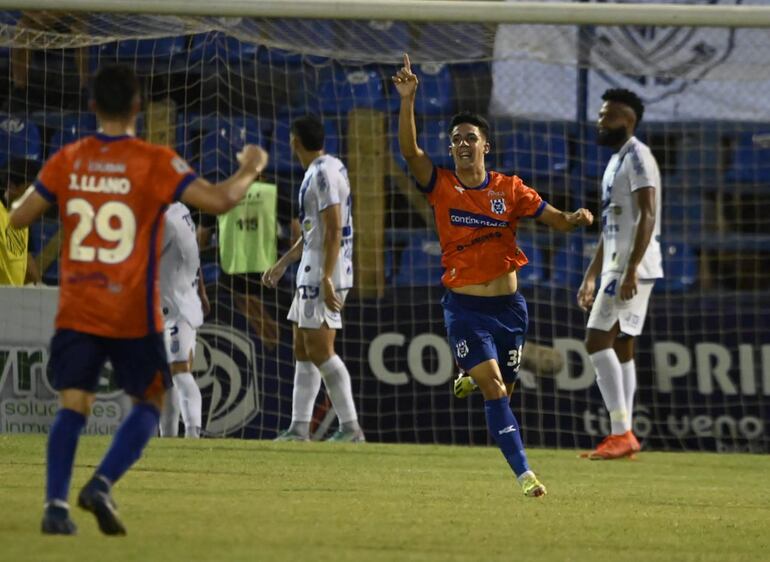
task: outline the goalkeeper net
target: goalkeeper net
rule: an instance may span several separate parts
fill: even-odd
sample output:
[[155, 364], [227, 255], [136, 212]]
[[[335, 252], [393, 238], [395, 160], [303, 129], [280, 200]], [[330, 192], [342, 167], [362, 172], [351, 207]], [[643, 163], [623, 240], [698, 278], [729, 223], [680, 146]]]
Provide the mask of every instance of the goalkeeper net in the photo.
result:
[[[209, 435], [271, 438], [290, 421], [293, 378], [291, 329], [285, 317], [292, 298], [294, 274], [289, 271], [276, 291], [258, 284], [264, 262], [239, 271], [223, 271], [224, 240], [272, 246], [284, 253], [296, 235], [297, 192], [304, 173], [288, 147], [291, 120], [310, 112], [324, 117], [327, 151], [340, 156], [349, 169], [354, 205], [356, 286], [348, 298], [337, 348], [349, 368], [362, 426], [371, 442], [486, 443], [488, 439], [481, 397], [453, 398], [450, 384], [457, 370], [444, 335], [440, 255], [431, 210], [416, 189], [397, 148], [396, 130], [399, 99], [389, 80], [408, 51], [421, 81], [416, 104], [419, 142], [438, 166], [450, 167], [447, 122], [462, 108], [490, 116], [493, 138], [487, 168], [519, 175], [553, 205], [566, 211], [585, 205], [599, 217], [600, 181], [611, 152], [596, 146], [595, 118], [604, 89], [623, 86], [639, 93], [647, 107], [637, 136], [651, 147], [663, 174], [662, 244], [666, 277], [656, 284], [643, 334], [637, 341], [638, 386], [634, 430], [651, 448], [767, 451], [770, 395], [770, 275], [764, 266], [770, 246], [770, 112], [767, 32], [748, 28], [409, 22], [391, 21], [232, 18], [36, 12], [0, 13], [1, 76], [0, 157], [8, 184], [22, 159], [27, 174], [62, 146], [96, 130], [95, 118], [88, 108], [88, 76], [102, 63], [118, 61], [132, 65], [142, 78], [144, 98], [137, 135], [173, 147], [210, 181], [223, 180], [237, 168], [235, 155], [245, 143], [261, 143], [271, 156], [263, 182], [276, 185], [277, 203], [237, 226], [198, 214], [203, 270], [213, 310], [199, 333], [194, 372], [204, 395], [204, 429]], [[522, 220], [518, 239], [531, 261], [519, 274], [520, 289], [529, 303], [530, 327], [521, 380], [512, 402], [529, 445], [589, 447], [609, 431], [609, 421], [583, 344], [586, 316], [576, 305], [576, 291], [599, 237], [599, 227], [566, 236]], [[0, 350], [0, 431], [34, 431], [50, 420], [53, 395], [45, 370], [46, 341], [34, 337], [51, 318], [50, 290], [18, 299], [2, 289], [4, 323], [26, 328], [20, 340], [5, 339]], [[48, 286], [58, 284], [59, 223], [54, 211], [30, 229], [30, 249]], [[312, 430], [319, 439], [337, 422], [323, 392], [316, 405]], [[106, 369], [100, 401], [123, 405]], [[106, 421], [92, 431], [110, 431], [121, 415], [118, 407]]]

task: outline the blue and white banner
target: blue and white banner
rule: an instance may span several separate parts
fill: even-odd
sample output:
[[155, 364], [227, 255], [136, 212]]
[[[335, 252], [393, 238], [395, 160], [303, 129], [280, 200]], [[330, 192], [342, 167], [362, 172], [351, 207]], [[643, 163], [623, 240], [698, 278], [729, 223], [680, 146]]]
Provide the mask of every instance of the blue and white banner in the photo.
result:
[[[770, 72], [764, 59], [770, 50], [770, 34], [761, 29], [701, 28], [643, 26], [590, 26], [581, 31], [575, 26], [525, 25], [500, 25], [496, 33], [493, 68], [493, 88], [490, 113], [509, 116], [573, 120], [577, 113], [578, 67], [587, 67], [588, 118], [592, 119], [598, 110], [602, 93], [609, 88], [626, 88], [637, 92], [646, 104], [646, 120], [767, 120], [770, 113], [770, 102], [765, 94], [770, 88]], [[681, 0], [673, 3], [693, 5], [718, 4], [767, 4], [767, 0]], [[659, 0], [639, 0], [633, 3], [651, 3]]]

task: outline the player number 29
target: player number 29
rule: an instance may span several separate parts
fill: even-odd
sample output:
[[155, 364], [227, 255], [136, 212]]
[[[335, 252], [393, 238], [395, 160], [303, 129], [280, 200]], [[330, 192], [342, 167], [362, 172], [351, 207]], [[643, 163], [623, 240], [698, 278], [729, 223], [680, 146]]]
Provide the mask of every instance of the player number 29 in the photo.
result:
[[[115, 264], [123, 262], [133, 251], [136, 233], [136, 220], [132, 211], [126, 204], [116, 201], [111, 201], [104, 204], [95, 211], [91, 203], [84, 199], [77, 198], [68, 200], [66, 210], [67, 216], [78, 215], [78, 223], [72, 233], [70, 241], [70, 257], [73, 261], [88, 262], [98, 261], [107, 264]], [[95, 248], [82, 243], [85, 239], [94, 229], [99, 237], [106, 242], [117, 243], [113, 248]]]

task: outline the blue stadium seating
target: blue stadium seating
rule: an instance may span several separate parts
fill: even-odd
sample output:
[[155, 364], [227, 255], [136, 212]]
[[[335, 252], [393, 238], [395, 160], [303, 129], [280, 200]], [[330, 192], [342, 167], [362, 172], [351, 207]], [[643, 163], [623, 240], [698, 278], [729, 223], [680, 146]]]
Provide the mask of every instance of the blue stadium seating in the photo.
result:
[[[276, 121], [270, 148], [270, 159], [269, 168], [275, 170], [277, 174], [287, 175], [291, 174], [295, 178], [302, 178], [304, 172], [298, 160], [292, 155], [289, 143], [291, 122], [294, 116], [286, 115], [279, 115]], [[342, 121], [329, 116], [323, 118], [325, 134], [325, 143], [324, 148], [327, 153], [339, 156], [341, 154], [342, 138], [343, 134]]]
[[143, 72], [165, 72], [171, 69], [185, 69], [187, 64], [187, 36], [178, 36], [153, 39], [127, 39], [100, 45], [91, 49], [90, 65], [94, 71], [103, 62], [116, 61], [130, 61], [135, 63], [138, 71]]
[[518, 273], [518, 281], [521, 286], [532, 286], [546, 280], [545, 263], [544, 255], [538, 244], [534, 244], [528, 240], [524, 240], [518, 239], [518, 245], [527, 257], [529, 261]]
[[358, 107], [374, 108], [384, 110], [387, 105], [383, 89], [383, 83], [380, 75], [374, 68], [360, 67], [354, 67], [344, 68], [336, 66], [334, 68], [323, 72], [320, 77], [318, 87], [321, 109], [323, 113], [329, 113], [337, 115], [345, 115], [351, 110]]
[[49, 142], [48, 153], [49, 156], [53, 154], [66, 144], [73, 142], [81, 138], [95, 133], [98, 128], [96, 116], [90, 113], [72, 113], [62, 115], [58, 130], [54, 132]]
[[415, 234], [411, 236], [401, 254], [398, 269], [394, 280], [395, 286], [431, 286], [440, 285], [443, 269], [441, 265], [441, 247], [434, 235], [424, 234]]
[[392, 21], [355, 21], [340, 21], [343, 30], [340, 34], [340, 42], [347, 50], [355, 52], [376, 53], [380, 60], [386, 60], [391, 59], [400, 60], [403, 53], [408, 51], [409, 45], [409, 29], [407, 23]]
[[[337, 37], [336, 33], [335, 22], [328, 20], [299, 20], [288, 18], [270, 19], [269, 35], [265, 40], [266, 45], [280, 43], [283, 37], [295, 37], [299, 34], [303, 37], [307, 45], [315, 51], [321, 50], [331, 53], [336, 49]], [[321, 64], [327, 61], [327, 57], [316, 55], [310, 55], [273, 48], [259, 50], [258, 57], [260, 62], [272, 65], [300, 65], [304, 62], [315, 64]]]
[[240, 117], [226, 118], [218, 116], [208, 116], [192, 120], [188, 126], [187, 132], [188, 140], [194, 139], [196, 135], [201, 135], [200, 139], [199, 152], [196, 158], [194, 145], [191, 149], [193, 153], [191, 159], [201, 175], [213, 181], [220, 181], [230, 176], [238, 167], [236, 156], [245, 144], [258, 144], [265, 146], [264, 139], [265, 135], [259, 126], [256, 119], [252, 117]]
[[770, 184], [770, 148], [760, 148], [753, 142], [753, 136], [757, 133], [770, 133], [770, 127], [761, 130], [753, 128], [739, 132], [733, 139], [733, 148], [729, 165], [725, 173], [726, 180], [730, 182], [755, 184], [756, 183]]
[[562, 175], [566, 173], [568, 168], [567, 141], [562, 125], [558, 124], [551, 127], [548, 123], [536, 122], [512, 122], [510, 130], [506, 125], [510, 123], [499, 119], [494, 125], [499, 129], [497, 133], [498, 152], [500, 155], [501, 171], [518, 175], [525, 181], [535, 185], [539, 182], [554, 175]]
[[255, 44], [244, 42], [220, 32], [210, 32], [194, 35], [190, 45], [188, 63], [193, 64], [198, 62], [211, 63], [219, 60], [229, 64], [249, 63], [257, 57], [259, 47]]
[[39, 128], [31, 121], [17, 117], [10, 117], [0, 121], [0, 167], [5, 166], [10, 157], [16, 157], [40, 161], [43, 155], [43, 147]]
[[[417, 66], [415, 70], [420, 82], [415, 101], [415, 112], [419, 115], [447, 115], [454, 112], [455, 106], [454, 84], [449, 66], [444, 64], [423, 64]], [[390, 96], [398, 105], [393, 109], [397, 111], [400, 104], [399, 96]]]
[[661, 242], [661, 248], [663, 256], [664, 279], [656, 281], [655, 292], [686, 292], [694, 287], [698, 278], [698, 259], [692, 247], [683, 243]]
[[[417, 119], [417, 138], [419, 146], [426, 152], [436, 166], [445, 168], [454, 169], [453, 160], [449, 152], [450, 144], [448, 128], [450, 120], [442, 118], [434, 119]], [[394, 116], [391, 123], [391, 150], [397, 162], [406, 171], [406, 163], [400, 153], [398, 141], [398, 117]]]
[[567, 238], [564, 245], [561, 245], [554, 248], [552, 256], [552, 265], [550, 279], [551, 283], [555, 286], [564, 287], [575, 289], [580, 286], [587, 263], [590, 259], [589, 255], [587, 260], [584, 251], [584, 241], [580, 236], [572, 235]]
[[588, 178], [602, 178], [604, 170], [612, 154], [612, 149], [597, 144], [597, 132], [595, 124], [586, 124], [579, 129], [575, 139], [575, 151], [572, 155], [572, 164], [570, 167], [573, 172]]

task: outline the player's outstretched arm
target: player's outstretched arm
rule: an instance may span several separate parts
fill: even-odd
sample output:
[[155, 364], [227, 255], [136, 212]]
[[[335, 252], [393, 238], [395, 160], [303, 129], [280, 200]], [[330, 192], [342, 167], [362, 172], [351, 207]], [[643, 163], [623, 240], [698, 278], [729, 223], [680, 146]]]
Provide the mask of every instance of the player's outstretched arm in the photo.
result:
[[30, 186], [21, 198], [12, 204], [12, 206], [9, 220], [10, 224], [13, 228], [22, 228], [28, 226], [43, 215], [52, 204], [38, 193], [33, 186]]
[[415, 119], [414, 114], [415, 95], [419, 82], [416, 75], [412, 71], [409, 56], [405, 52], [403, 61], [405, 65], [391, 78], [401, 98], [399, 117], [399, 129], [398, 133], [400, 152], [405, 159], [412, 174], [421, 186], [428, 186], [433, 173], [433, 163], [423, 150], [417, 144]]
[[237, 205], [246, 193], [250, 185], [266, 166], [268, 161], [267, 153], [261, 147], [254, 145], [246, 145], [243, 150], [238, 156], [240, 166], [234, 175], [222, 182], [213, 185], [201, 178], [196, 178], [184, 191], [181, 198], [184, 203], [191, 205], [211, 214], [223, 214]]
[[590, 226], [593, 222], [593, 214], [587, 209], [581, 208], [571, 213], [560, 211], [549, 204], [546, 204], [545, 208], [536, 220], [556, 230], [563, 232], [569, 232], [581, 226]]

